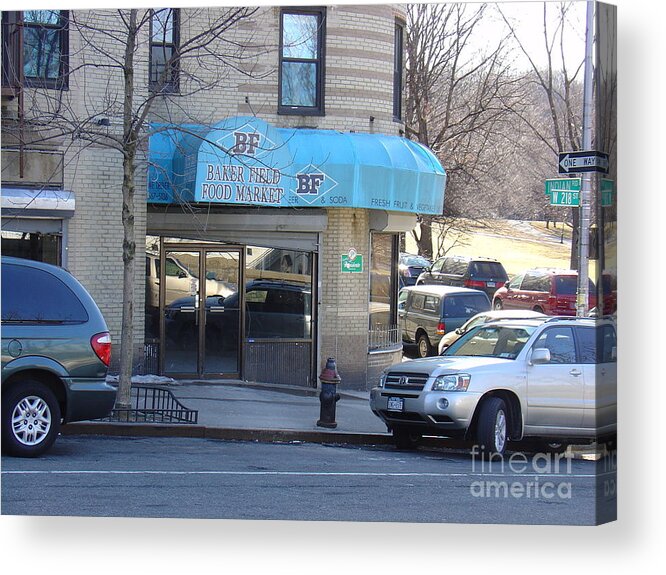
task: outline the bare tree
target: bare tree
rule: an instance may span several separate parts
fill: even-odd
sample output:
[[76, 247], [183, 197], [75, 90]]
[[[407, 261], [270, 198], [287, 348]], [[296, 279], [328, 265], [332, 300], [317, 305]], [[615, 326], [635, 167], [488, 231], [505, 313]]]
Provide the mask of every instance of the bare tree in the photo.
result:
[[[26, 106], [31, 116], [18, 123], [14, 134], [18, 141], [44, 145], [66, 145], [67, 138], [81, 146], [102, 146], [120, 154], [122, 158], [122, 181], [118, 182], [122, 192], [122, 221], [123, 297], [117, 408], [129, 408], [134, 344], [133, 323], [136, 258], [135, 197], [138, 177], [145, 177], [147, 142], [152, 133], [151, 122], [193, 121], [197, 110], [185, 109], [180, 102], [191, 104], [198, 93], [213, 90], [227, 80], [231, 71], [249, 76], [255, 75], [258, 57], [267, 49], [249, 37], [245, 23], [254, 17], [258, 8], [229, 8], [180, 9], [180, 38], [178, 43], [167, 41], [173, 29], [174, 10], [153, 10], [123, 9], [115, 11], [77, 11], [69, 13], [69, 32], [73, 49], [69, 55], [70, 68], [66, 74], [70, 91], [30, 89]], [[154, 58], [152, 70], [148, 64]], [[100, 98], [100, 84], [104, 87]]]
[[492, 216], [497, 204], [497, 196], [491, 193], [496, 170], [510, 157], [512, 147], [503, 145], [510, 131], [510, 110], [520, 103], [520, 79], [509, 69], [506, 39], [502, 38], [493, 46], [484, 49], [479, 41], [488, 11], [488, 5], [475, 6], [462, 4], [412, 4], [408, 6], [406, 83], [407, 93], [406, 117], [409, 136], [433, 149], [447, 169], [447, 189], [444, 213], [440, 216], [420, 215], [418, 231], [413, 232], [420, 254], [432, 258], [433, 222], [444, 221], [444, 229], [450, 229], [452, 217], [471, 214]]
[[[517, 26], [502, 10], [501, 6], [497, 4], [497, 9], [519, 49], [526, 58], [530, 68], [529, 80], [538, 90], [542, 97], [533, 92], [533, 104], [524, 108], [515, 110], [516, 114], [531, 133], [550, 153], [551, 160], [561, 152], [580, 150], [582, 137], [582, 77], [584, 61], [584, 53], [571, 64], [566, 56], [567, 32], [571, 32], [573, 3], [550, 4], [543, 2], [542, 31], [543, 45], [546, 64], [540, 64], [535, 55], [529, 52]], [[572, 238], [570, 264], [572, 269], [577, 269], [578, 265], [577, 245], [579, 212], [577, 208], [571, 208]]]

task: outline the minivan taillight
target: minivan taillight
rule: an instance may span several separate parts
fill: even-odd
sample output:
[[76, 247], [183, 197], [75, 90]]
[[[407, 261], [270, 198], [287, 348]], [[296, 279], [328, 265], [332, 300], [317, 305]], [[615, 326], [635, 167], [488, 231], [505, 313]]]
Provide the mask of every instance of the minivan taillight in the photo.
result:
[[486, 282], [484, 281], [470, 280], [469, 279], [464, 282], [464, 287], [466, 287], [472, 289], [485, 288], [486, 286]]
[[439, 335], [443, 335], [446, 333], [445, 330], [445, 323], [443, 322], [439, 322], [437, 328], [437, 334]]
[[91, 338], [91, 345], [98, 358], [108, 367], [110, 362], [111, 354], [111, 338], [109, 332], [103, 332], [95, 335]]

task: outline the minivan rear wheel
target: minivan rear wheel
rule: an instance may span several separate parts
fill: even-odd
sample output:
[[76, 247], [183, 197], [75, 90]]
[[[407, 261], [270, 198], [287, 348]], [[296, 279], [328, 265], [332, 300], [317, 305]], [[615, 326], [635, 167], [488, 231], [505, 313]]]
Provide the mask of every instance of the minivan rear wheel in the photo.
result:
[[10, 455], [18, 457], [36, 457], [48, 450], [54, 443], [60, 431], [61, 419], [61, 412], [57, 399], [51, 390], [43, 383], [33, 380], [18, 381], [16, 386], [3, 397], [2, 406], [2, 450]]
[[423, 358], [428, 357], [431, 353], [431, 345], [429, 341], [428, 336], [424, 333], [420, 333], [417, 339], [417, 349], [418, 357]]

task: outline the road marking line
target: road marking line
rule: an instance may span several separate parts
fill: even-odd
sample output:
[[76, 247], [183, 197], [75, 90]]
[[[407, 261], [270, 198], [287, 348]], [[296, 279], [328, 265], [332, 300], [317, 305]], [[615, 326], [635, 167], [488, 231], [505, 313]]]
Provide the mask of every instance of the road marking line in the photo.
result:
[[332, 476], [367, 477], [484, 477], [519, 478], [541, 477], [546, 478], [596, 478], [608, 475], [615, 475], [616, 472], [608, 472], [596, 474], [569, 474], [565, 473], [553, 474], [526, 473], [522, 474], [478, 473], [394, 472], [318, 472], [296, 471], [209, 471], [129, 470], [53, 470], [45, 471], [39, 470], [11, 471], [3, 470], [1, 475], [215, 475], [238, 476], [302, 476], [325, 477]]

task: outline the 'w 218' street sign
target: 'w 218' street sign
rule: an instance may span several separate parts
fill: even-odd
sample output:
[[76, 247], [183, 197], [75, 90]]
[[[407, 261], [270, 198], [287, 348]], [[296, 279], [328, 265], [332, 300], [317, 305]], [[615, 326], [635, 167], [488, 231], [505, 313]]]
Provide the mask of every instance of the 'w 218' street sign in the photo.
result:
[[606, 153], [595, 151], [578, 151], [574, 152], [559, 153], [558, 174], [580, 173], [587, 172], [596, 172], [606, 174], [609, 170], [609, 157]]

